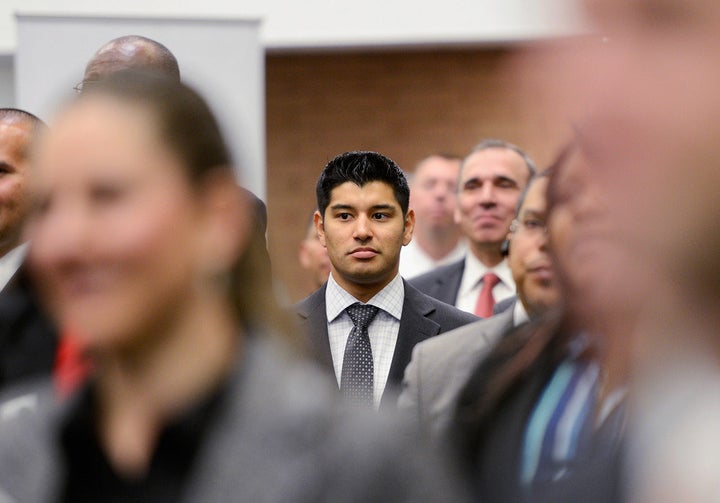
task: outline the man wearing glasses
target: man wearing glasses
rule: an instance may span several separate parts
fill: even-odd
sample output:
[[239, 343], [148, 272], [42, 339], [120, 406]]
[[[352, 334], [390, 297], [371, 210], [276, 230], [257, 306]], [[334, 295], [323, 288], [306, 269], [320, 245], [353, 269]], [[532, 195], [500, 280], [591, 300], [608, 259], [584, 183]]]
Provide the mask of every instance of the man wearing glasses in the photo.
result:
[[516, 218], [512, 223], [508, 243], [508, 261], [517, 289], [518, 300], [509, 308], [493, 317], [473, 323], [415, 345], [411, 362], [405, 372], [402, 394], [399, 399], [399, 408], [410, 412], [432, 436], [439, 437], [446, 433], [456, 406], [458, 396], [473, 370], [500, 337], [515, 327], [546, 312], [558, 303], [561, 295], [549, 252], [547, 235], [545, 230], [547, 175], [538, 175], [530, 181], [520, 200]]
[[494, 304], [515, 295], [516, 289], [509, 266], [504, 256], [503, 247], [521, 194], [535, 170], [533, 161], [518, 146], [499, 140], [485, 140], [476, 146], [462, 164], [459, 178], [456, 217], [468, 242], [470, 251], [464, 259], [412, 279], [410, 283], [424, 293], [458, 308], [484, 318], [492, 316]]

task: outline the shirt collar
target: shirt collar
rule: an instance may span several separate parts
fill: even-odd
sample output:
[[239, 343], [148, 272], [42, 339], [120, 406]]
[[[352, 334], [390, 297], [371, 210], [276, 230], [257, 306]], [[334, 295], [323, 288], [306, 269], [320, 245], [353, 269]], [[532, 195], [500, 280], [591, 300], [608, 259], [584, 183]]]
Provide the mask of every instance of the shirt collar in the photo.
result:
[[[401, 317], [404, 295], [404, 284], [399, 274], [380, 291], [373, 296], [366, 304], [375, 306], [391, 315], [399, 321]], [[345, 311], [346, 308], [360, 301], [342, 288], [334, 279], [331, 273], [328, 279], [325, 296], [326, 298], [326, 313], [328, 322], [332, 322]]]
[[475, 288], [482, 277], [488, 272], [492, 272], [496, 274], [502, 283], [506, 285], [514, 285], [512, 274], [506, 259], [502, 261], [494, 267], [490, 268], [483, 264], [472, 252], [468, 252], [465, 258], [465, 268], [458, 295], [468, 292]]
[[17, 272], [26, 256], [29, 243], [23, 243], [10, 251], [0, 258], [0, 289], [5, 287], [15, 273]]
[[527, 312], [519, 298], [514, 302], [513, 315], [513, 325], [518, 326], [521, 324], [529, 321], [529, 316]]

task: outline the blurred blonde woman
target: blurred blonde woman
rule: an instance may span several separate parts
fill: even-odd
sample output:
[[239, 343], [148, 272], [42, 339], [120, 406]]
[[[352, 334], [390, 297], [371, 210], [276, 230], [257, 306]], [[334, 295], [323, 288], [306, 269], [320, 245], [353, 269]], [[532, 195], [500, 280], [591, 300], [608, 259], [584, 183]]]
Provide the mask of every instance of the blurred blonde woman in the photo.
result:
[[29, 258], [45, 302], [58, 324], [71, 330], [95, 370], [88, 382], [58, 405], [51, 388], [41, 386], [0, 407], [0, 494], [16, 501], [350, 501], [440, 501], [453, 492], [438, 481], [437, 468], [408, 446], [390, 426], [378, 434], [377, 423], [364, 417], [343, 415], [331, 384], [266, 333], [278, 324], [264, 268], [254, 267], [251, 213], [234, 179], [232, 165], [215, 119], [202, 98], [184, 85], [157, 75], [121, 73], [93, 86], [60, 113], [51, 133], [39, 143], [35, 158], [34, 211], [27, 228], [32, 242]]

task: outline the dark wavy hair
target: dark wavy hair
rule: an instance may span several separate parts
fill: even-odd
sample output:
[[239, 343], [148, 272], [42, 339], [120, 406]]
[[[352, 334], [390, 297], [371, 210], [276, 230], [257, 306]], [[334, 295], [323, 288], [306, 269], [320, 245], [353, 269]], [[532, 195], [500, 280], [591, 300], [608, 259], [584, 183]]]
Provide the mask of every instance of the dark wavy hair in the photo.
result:
[[376, 181], [384, 182], [393, 188], [394, 195], [400, 206], [404, 215], [406, 215], [409, 207], [409, 187], [405, 175], [395, 162], [379, 153], [370, 151], [353, 151], [338, 155], [327, 164], [320, 175], [316, 186], [317, 208], [323, 216], [331, 198], [331, 193], [334, 188], [346, 182], [351, 182], [361, 187], [368, 183]]

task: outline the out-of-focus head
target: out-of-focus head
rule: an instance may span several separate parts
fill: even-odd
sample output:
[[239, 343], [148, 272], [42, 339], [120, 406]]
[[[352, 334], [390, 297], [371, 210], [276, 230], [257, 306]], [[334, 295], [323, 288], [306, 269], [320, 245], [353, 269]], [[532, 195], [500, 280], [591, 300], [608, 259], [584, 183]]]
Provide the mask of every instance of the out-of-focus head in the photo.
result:
[[5, 254], [21, 242], [22, 229], [24, 220], [28, 209], [26, 189], [29, 176], [29, 150], [34, 137], [45, 128], [44, 123], [34, 115], [22, 110], [11, 108], [0, 108], [0, 256]]
[[559, 303], [561, 293], [552, 258], [549, 252], [546, 224], [546, 194], [549, 178], [545, 175], [536, 175], [529, 183], [520, 200], [516, 217], [512, 224], [509, 236], [509, 251], [508, 260], [517, 288], [518, 297], [530, 316], [537, 316]]
[[720, 55], [720, 4], [711, 0], [691, 0], [680, 2], [664, 0], [585, 0], [590, 18], [607, 40], [576, 59], [570, 71], [586, 79], [577, 81], [585, 92], [587, 116], [580, 125], [591, 162], [601, 167], [594, 175], [607, 194], [609, 210], [626, 240], [641, 254], [655, 258], [681, 282], [689, 282], [695, 291], [702, 287], [704, 297], [715, 296], [720, 292], [720, 261], [716, 252], [720, 244], [717, 222], [720, 217], [717, 189], [720, 185], [720, 100], [717, 90], [720, 85], [720, 66], [715, 63]]
[[568, 316], [586, 328], [593, 326], [601, 329], [610, 323], [626, 321], [648, 297], [644, 290], [650, 281], [647, 260], [630, 247], [618, 231], [616, 223], [608, 209], [607, 195], [597, 183], [592, 175], [594, 168], [588, 161], [585, 152], [574, 144], [564, 152], [552, 168], [547, 195], [548, 220], [547, 224], [551, 250], [566, 299]]
[[161, 73], [171, 79], [180, 80], [179, 64], [173, 54], [162, 44], [154, 40], [145, 37], [134, 35], [129, 35], [114, 39], [102, 46], [93, 56], [86, 66], [82, 82], [75, 88], [79, 91], [115, 73], [128, 70], [138, 70]]
[[303, 269], [309, 272], [312, 278], [314, 289], [318, 288], [327, 281], [330, 271], [330, 262], [327, 250], [322, 244], [318, 235], [313, 219], [311, 217], [304, 239], [301, 241], [299, 249], [299, 260]]
[[426, 228], [430, 230], [439, 230], [456, 227], [454, 216], [456, 205], [458, 176], [462, 159], [456, 156], [441, 154], [436, 154], [423, 159], [417, 166], [410, 179], [410, 205], [415, 211], [418, 228]]
[[528, 181], [535, 171], [534, 165], [528, 156], [519, 148], [509, 143], [498, 140], [485, 140], [476, 146], [470, 155], [465, 158], [461, 167], [458, 188], [458, 199], [456, 218], [473, 251], [488, 250], [495, 252], [499, 255], [501, 246], [507, 235], [511, 223], [514, 217], [519, 198]]
[[409, 199], [409, 188], [404, 175], [395, 162], [380, 154], [373, 152], [347, 152], [336, 157], [327, 164], [318, 180], [316, 190], [319, 210], [315, 215], [316, 228], [322, 244], [326, 246], [330, 259], [333, 277], [342, 287], [356, 296], [379, 291], [398, 274], [400, 248], [410, 242], [414, 225], [414, 211], [408, 209]]
[[199, 94], [175, 80], [160, 74], [119, 73], [90, 88], [60, 113], [52, 131], [40, 144], [34, 159], [33, 195], [36, 203], [27, 228], [32, 242], [29, 256], [42, 296], [61, 326], [73, 328], [90, 349], [101, 350], [136, 347], [196, 310], [200, 303], [214, 303], [232, 311], [225, 279], [239, 259], [250, 228], [248, 212], [234, 179], [229, 156], [213, 114]]

